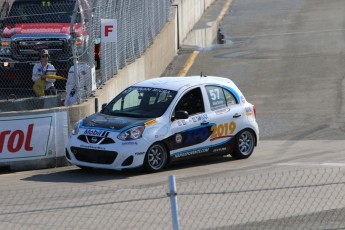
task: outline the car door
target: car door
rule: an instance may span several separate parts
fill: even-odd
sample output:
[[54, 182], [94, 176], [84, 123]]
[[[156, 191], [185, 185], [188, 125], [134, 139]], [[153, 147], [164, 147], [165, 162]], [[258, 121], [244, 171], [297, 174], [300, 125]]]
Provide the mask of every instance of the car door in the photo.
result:
[[224, 153], [229, 153], [230, 143], [235, 136], [243, 127], [243, 120], [245, 117], [244, 110], [240, 102], [240, 97], [235, 90], [230, 88], [217, 85], [206, 85], [204, 89], [205, 89], [207, 95], [207, 99], [205, 104], [207, 109], [211, 110], [208, 114], [208, 122], [212, 125], [211, 129], [212, 133], [210, 137], [204, 145], [210, 146], [210, 152], [223, 154]]
[[[200, 87], [195, 87], [187, 90], [178, 100], [173, 110], [171, 125], [171, 131], [172, 135], [168, 139], [168, 143], [171, 155], [171, 159], [183, 158], [187, 158], [197, 156], [208, 152], [208, 148], [204, 147], [204, 143], [210, 137], [211, 133], [211, 129], [212, 125], [208, 122], [208, 115], [205, 109], [205, 102], [204, 104], [205, 97]], [[189, 116], [185, 119], [174, 119], [174, 112], [179, 111], [187, 111]]]

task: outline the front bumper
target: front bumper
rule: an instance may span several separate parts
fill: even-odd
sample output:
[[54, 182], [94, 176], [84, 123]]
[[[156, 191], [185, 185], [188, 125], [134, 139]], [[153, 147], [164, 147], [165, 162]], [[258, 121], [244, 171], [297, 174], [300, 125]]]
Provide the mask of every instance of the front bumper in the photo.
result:
[[73, 144], [68, 144], [66, 148], [66, 159], [72, 164], [76, 165], [89, 167], [94, 168], [99, 168], [116, 170], [131, 169], [135, 168], [142, 167], [145, 157], [146, 152], [150, 145], [143, 139], [139, 141], [118, 142], [114, 144], [107, 144], [106, 147], [102, 146], [102, 147], [92, 144], [88, 144], [82, 143], [78, 140], [73, 142]]

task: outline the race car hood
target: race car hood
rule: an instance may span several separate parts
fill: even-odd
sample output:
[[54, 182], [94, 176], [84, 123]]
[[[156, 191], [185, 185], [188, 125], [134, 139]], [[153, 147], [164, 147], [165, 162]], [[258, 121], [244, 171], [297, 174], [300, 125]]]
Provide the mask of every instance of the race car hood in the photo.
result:
[[116, 130], [120, 130], [135, 126], [142, 125], [147, 121], [152, 120], [152, 118], [148, 119], [149, 118], [143, 118], [123, 117], [107, 115], [100, 113], [96, 113], [94, 114], [89, 116], [83, 120], [82, 125], [83, 126], [91, 127], [96, 128], [106, 128]]
[[[3, 32], [3, 37], [7, 37], [7, 38], [11, 37], [16, 34], [52, 34], [50, 33], [59, 34], [70, 34], [70, 24], [68, 23], [24, 23], [22, 24], [13, 24], [15, 25], [5, 27], [4, 31]], [[77, 35], [80, 34], [81, 26], [76, 24], [75, 28]]]

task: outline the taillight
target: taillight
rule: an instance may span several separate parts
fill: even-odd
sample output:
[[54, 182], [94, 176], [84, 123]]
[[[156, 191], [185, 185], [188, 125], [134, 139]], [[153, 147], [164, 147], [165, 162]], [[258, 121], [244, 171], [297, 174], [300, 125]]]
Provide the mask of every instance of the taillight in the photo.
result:
[[253, 110], [255, 118], [256, 118], [256, 109], [254, 105], [253, 106]]

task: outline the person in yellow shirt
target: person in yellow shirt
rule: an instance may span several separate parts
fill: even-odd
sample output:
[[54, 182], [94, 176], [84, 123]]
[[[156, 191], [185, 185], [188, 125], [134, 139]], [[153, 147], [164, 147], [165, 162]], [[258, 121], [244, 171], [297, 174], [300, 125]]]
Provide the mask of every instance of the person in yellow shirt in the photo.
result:
[[[54, 81], [55, 83], [56, 79], [54, 79], [43, 77], [47, 74], [54, 75], [56, 74], [56, 70], [54, 66], [48, 62], [49, 56], [49, 51], [46, 49], [42, 49], [40, 52], [40, 62], [35, 64], [33, 68], [32, 75], [32, 79], [35, 83], [39, 80], [44, 80], [45, 84], [44, 94], [47, 95], [57, 95], [57, 91], [54, 86]], [[39, 96], [41, 95], [36, 95]]]

